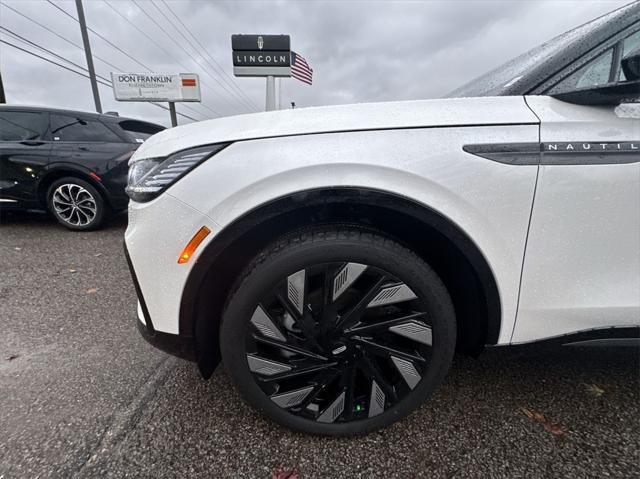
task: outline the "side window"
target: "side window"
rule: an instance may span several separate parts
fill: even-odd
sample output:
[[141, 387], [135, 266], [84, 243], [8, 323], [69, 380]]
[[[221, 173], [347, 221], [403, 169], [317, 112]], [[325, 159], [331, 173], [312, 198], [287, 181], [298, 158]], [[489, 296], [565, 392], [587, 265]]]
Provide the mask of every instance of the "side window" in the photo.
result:
[[[622, 51], [621, 60], [626, 55], [632, 51], [640, 47], [640, 31], [638, 31], [628, 37], [623, 41], [622, 47]], [[620, 67], [619, 81], [625, 81], [626, 77], [624, 73]]]
[[164, 127], [144, 122], [133, 120], [126, 120], [119, 122], [119, 125], [134, 142], [138, 143], [142, 143], [151, 136], [165, 129]]
[[36, 140], [42, 137], [46, 128], [45, 114], [33, 112], [5, 111], [0, 111], [0, 141], [15, 141]]
[[76, 117], [56, 114], [51, 114], [51, 137], [56, 141], [79, 142], [124, 142], [116, 134], [103, 124], [98, 121], [90, 120], [85, 120]]
[[608, 84], [611, 71], [613, 56], [613, 47], [594, 59], [554, 86], [549, 92], [550, 94], [575, 90], [581, 88], [594, 87], [600, 85]]

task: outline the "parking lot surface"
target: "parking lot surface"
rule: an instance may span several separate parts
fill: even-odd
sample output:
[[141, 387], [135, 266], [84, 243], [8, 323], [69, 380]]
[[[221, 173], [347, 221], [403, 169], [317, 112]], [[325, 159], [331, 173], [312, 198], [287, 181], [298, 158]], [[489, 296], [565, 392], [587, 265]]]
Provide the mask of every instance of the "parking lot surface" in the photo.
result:
[[121, 245], [127, 218], [118, 218], [103, 231], [87, 233], [68, 232], [44, 216], [23, 215], [5, 218], [0, 226], [0, 392], [0, 478], [27, 477], [440, 477], [640, 477], [640, 351], [633, 348], [574, 348], [544, 345], [489, 349], [478, 359], [457, 357], [448, 379], [432, 400], [410, 417], [381, 432], [354, 439], [332, 439], [295, 434], [260, 417], [240, 400], [221, 367], [210, 381], [204, 383], [194, 365], [156, 351], [139, 337], [135, 325], [136, 301]]

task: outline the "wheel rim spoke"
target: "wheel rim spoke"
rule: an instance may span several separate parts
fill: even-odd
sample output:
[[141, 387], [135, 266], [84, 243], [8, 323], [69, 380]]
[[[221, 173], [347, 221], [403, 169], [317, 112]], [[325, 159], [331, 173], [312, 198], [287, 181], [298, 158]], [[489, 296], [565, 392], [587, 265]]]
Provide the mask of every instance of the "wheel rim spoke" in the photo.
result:
[[414, 389], [429, 368], [432, 344], [431, 325], [422, 302], [406, 284], [379, 268], [353, 261], [311, 264], [279, 280], [255, 307], [245, 339], [250, 371], [255, 381], [273, 404], [292, 414], [320, 423], [331, 424], [363, 420], [382, 414]]
[[362, 297], [358, 302], [339, 322], [337, 328], [348, 329], [358, 323], [364, 312], [367, 308], [367, 306], [379, 292], [382, 287], [388, 280], [386, 276], [382, 276], [378, 280]]
[[345, 392], [345, 404], [343, 414], [346, 421], [353, 419], [354, 407], [355, 379], [356, 370], [353, 366], [345, 369], [342, 374], [341, 380], [341, 384]]
[[394, 356], [410, 362], [424, 363], [426, 359], [418, 355], [410, 353], [378, 343], [362, 337], [354, 336], [353, 339], [358, 342], [361, 343], [366, 350], [374, 355], [380, 355], [389, 357]]
[[397, 394], [393, 387], [378, 368], [369, 358], [365, 356], [359, 365], [365, 376], [371, 380], [376, 382], [379, 387], [383, 390], [388, 399], [395, 402], [397, 398]]
[[330, 385], [339, 374], [339, 371], [332, 369], [325, 370], [315, 377], [313, 381], [314, 387], [312, 393], [307, 396], [300, 406], [301, 410], [307, 408], [309, 404], [316, 400], [321, 393]]
[[421, 319], [426, 317], [426, 313], [420, 312], [397, 318], [379, 322], [371, 324], [364, 326], [358, 326], [345, 330], [345, 334], [361, 334], [375, 330], [388, 328], [399, 325], [404, 324], [410, 323], [415, 320]]
[[254, 333], [254, 339], [259, 342], [294, 353], [313, 359], [324, 361], [328, 361], [327, 357], [320, 355], [306, 349], [292, 345], [292, 344], [285, 343], [262, 336]]
[[300, 330], [308, 342], [318, 351], [322, 349], [317, 340], [316, 324], [312, 317], [307, 313], [301, 315], [296, 309], [291, 306], [289, 302], [285, 297], [282, 292], [277, 292], [276, 297], [279, 303], [293, 319], [296, 325]]
[[333, 363], [322, 364], [296, 369], [289, 371], [279, 373], [266, 377], [260, 378], [261, 382], [266, 382], [283, 381], [289, 379], [307, 375], [336, 366], [338, 364], [335, 362], [331, 362]]

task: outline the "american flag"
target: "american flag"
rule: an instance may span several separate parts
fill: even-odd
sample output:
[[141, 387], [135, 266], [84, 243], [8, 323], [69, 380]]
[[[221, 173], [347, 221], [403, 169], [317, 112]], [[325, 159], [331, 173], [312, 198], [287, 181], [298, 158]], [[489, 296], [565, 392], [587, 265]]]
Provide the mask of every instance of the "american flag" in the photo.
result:
[[292, 58], [291, 71], [292, 76], [297, 79], [310, 85], [312, 84], [313, 69], [309, 65], [305, 59], [300, 55], [292, 51], [291, 54]]

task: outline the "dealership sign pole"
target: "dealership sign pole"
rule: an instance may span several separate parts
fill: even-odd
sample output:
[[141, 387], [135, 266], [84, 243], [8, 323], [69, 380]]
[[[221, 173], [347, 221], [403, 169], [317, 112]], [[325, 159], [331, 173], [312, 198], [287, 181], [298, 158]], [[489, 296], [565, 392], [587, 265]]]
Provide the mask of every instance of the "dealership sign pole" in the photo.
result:
[[275, 77], [291, 77], [291, 58], [290, 35], [232, 35], [233, 72], [236, 77], [266, 77], [266, 98], [265, 105], [268, 112], [276, 109]]
[[169, 108], [172, 127], [177, 126], [177, 118], [175, 102], [201, 102], [201, 96], [199, 78], [197, 74], [184, 73], [174, 74], [128, 73], [111, 73], [112, 82], [115, 99], [119, 101], [152, 102], [169, 102]]

